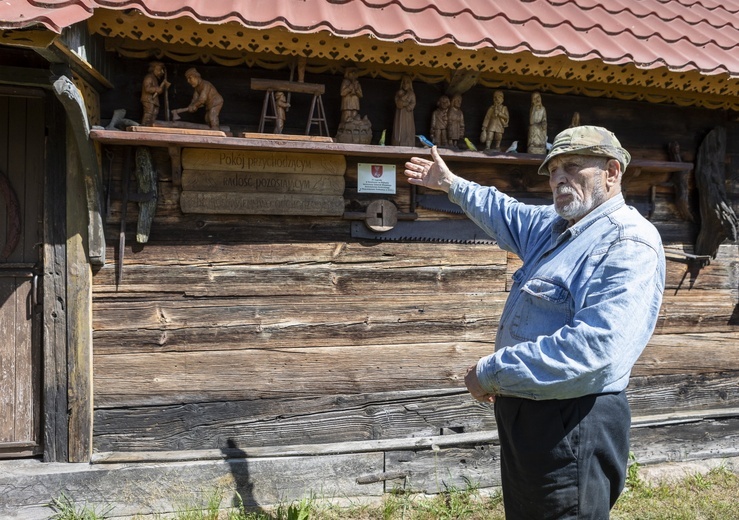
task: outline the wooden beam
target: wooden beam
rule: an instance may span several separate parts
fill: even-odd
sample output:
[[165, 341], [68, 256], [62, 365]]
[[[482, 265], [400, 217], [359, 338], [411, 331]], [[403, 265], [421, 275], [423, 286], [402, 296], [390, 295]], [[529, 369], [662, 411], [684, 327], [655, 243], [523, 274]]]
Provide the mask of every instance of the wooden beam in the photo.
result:
[[77, 53], [68, 48], [67, 45], [58, 40], [54, 40], [50, 46], [74, 71], [82, 76], [90, 83], [109, 89], [113, 89], [114, 85], [88, 62], [80, 57]]
[[[228, 459], [230, 458], [287, 457], [368, 453], [380, 451], [417, 450], [433, 450], [464, 446], [478, 446], [484, 444], [499, 444], [498, 432], [494, 429], [476, 432], [393, 439], [367, 440], [318, 444], [303, 444], [287, 446], [270, 446], [247, 448], [229, 448], [198, 450], [116, 452], [99, 452], [92, 457], [91, 462], [96, 464], [142, 462], [167, 462]], [[676, 413], [637, 417], [632, 420], [632, 429], [694, 423], [714, 419], [734, 418], [739, 417], [739, 409], [730, 409], [700, 410], [690, 412]]]
[[[68, 462], [86, 462], [90, 459], [92, 448], [92, 419], [93, 405], [92, 382], [92, 275], [86, 248], [88, 241], [88, 208], [79, 202], [85, 199], [89, 189], [85, 172], [79, 163], [78, 148], [67, 140], [67, 189], [66, 194], [67, 216], [66, 221], [67, 229], [66, 254], [67, 270], [67, 374], [68, 426], [69, 430], [68, 449]], [[68, 117], [67, 132], [73, 133], [72, 123]]]
[[[49, 69], [30, 68], [7, 66], [0, 66], [0, 84], [6, 84], [15, 86], [32, 87], [39, 87], [47, 89], [51, 89], [52, 83], [52, 75]], [[6, 90], [2, 90], [4, 95], [14, 95]], [[23, 89], [27, 97], [27, 89]]]
[[497, 444], [498, 440], [497, 430], [437, 436], [414, 437], [410, 438], [354, 441], [323, 444], [307, 444], [287, 446], [271, 446], [240, 449], [224, 449], [141, 452], [104, 452], [96, 453], [91, 460], [92, 464], [107, 463], [140, 462], [167, 462], [193, 460], [208, 460], [232, 458], [237, 454], [244, 458], [261, 457], [283, 457], [327, 455], [415, 449], [423, 450], [462, 445]]
[[43, 331], [44, 382], [43, 386], [44, 446], [44, 461], [49, 462], [66, 462], [68, 457], [67, 389], [67, 293], [66, 282], [67, 278], [66, 239], [66, 199], [58, 195], [66, 192], [65, 163], [65, 117], [58, 104], [47, 102], [47, 127], [59, 138], [49, 140], [47, 144], [47, 169], [44, 186], [44, 200], [54, 202], [44, 204], [43, 277]]
[[57, 97], [63, 103], [70, 125], [70, 132], [76, 145], [80, 161], [78, 165], [84, 176], [85, 196], [88, 212], [88, 241], [87, 245], [89, 261], [92, 265], [101, 266], [105, 264], [105, 240], [102, 213], [102, 181], [95, 150], [93, 145], [89, 138], [90, 134], [84, 101], [81, 94], [71, 80], [62, 75], [53, 85], [54, 91]]
[[[116, 130], [94, 129], [89, 132], [92, 140], [105, 144], [165, 147], [174, 147], [230, 150], [236, 154], [260, 152], [267, 154], [269, 150], [277, 150], [281, 153], [295, 152], [302, 154], [307, 153], [338, 154], [346, 156], [374, 157], [378, 160], [393, 159], [407, 160], [408, 156], [430, 156], [430, 148], [367, 145], [359, 144], [318, 142], [285, 139], [277, 133], [272, 140], [240, 137], [223, 137], [176, 135], [142, 131], [138, 132], [129, 132]], [[480, 151], [455, 151], [439, 149], [439, 153], [446, 161], [468, 162], [517, 166], [540, 166], [545, 155], [520, 153], [515, 154], [499, 153], [488, 154]], [[639, 168], [645, 172], [666, 173], [677, 171], [684, 171], [691, 166], [683, 162], [658, 161], [633, 158], [626, 173], [627, 177], [631, 176], [632, 169]]]

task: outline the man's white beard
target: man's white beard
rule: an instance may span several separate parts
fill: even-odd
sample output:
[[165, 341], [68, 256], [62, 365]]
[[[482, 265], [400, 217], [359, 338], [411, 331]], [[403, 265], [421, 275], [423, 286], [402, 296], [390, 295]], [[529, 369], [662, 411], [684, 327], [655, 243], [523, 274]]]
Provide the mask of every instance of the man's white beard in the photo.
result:
[[558, 207], [555, 199], [555, 209], [559, 216], [567, 220], [578, 220], [585, 216], [593, 209], [606, 201], [606, 196], [601, 177], [596, 177], [592, 194], [588, 195], [581, 199], [575, 190], [571, 186], [563, 185], [557, 188], [555, 195], [564, 194], [569, 194], [573, 197], [572, 201], [562, 207]]

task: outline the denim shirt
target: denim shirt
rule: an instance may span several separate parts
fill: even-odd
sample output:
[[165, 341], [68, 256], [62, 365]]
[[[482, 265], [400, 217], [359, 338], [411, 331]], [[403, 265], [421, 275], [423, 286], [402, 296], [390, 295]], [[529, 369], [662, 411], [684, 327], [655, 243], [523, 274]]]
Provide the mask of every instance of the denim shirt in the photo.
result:
[[518, 255], [524, 264], [513, 276], [513, 285], [499, 322], [494, 353], [481, 359], [477, 365], [477, 375], [482, 387], [494, 394], [539, 400], [572, 398], [590, 394], [621, 391], [627, 386], [632, 368], [652, 335], [658, 316], [665, 284], [665, 260], [660, 235], [653, 225], [625, 203], [621, 194], [606, 201], [568, 229], [566, 220], [558, 216], [553, 206], [535, 206], [523, 204], [491, 187], [485, 187], [457, 178], [449, 191], [449, 199], [460, 205], [467, 215], [498, 242], [500, 247]]

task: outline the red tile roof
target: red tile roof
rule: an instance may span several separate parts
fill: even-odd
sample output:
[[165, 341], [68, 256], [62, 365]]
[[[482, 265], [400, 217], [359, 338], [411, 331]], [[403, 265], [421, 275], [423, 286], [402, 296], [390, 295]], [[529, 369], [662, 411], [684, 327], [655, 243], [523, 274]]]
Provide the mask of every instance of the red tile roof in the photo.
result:
[[422, 46], [437, 46], [451, 43], [466, 50], [489, 48], [501, 53], [528, 51], [539, 57], [565, 56], [575, 61], [596, 59], [612, 65], [632, 64], [641, 69], [665, 67], [674, 72], [697, 71], [705, 75], [723, 74], [733, 78], [739, 77], [739, 0], [517, 0], [497, 1], [467, 0], [37, 0], [11, 0], [0, 7], [0, 28], [24, 28], [40, 24], [55, 32], [91, 17], [95, 9], [121, 10], [134, 8], [155, 19], [171, 19], [188, 16], [203, 24], [237, 23], [251, 29], [282, 27], [297, 33], [328, 32], [341, 37], [369, 36], [385, 41], [411, 40]]

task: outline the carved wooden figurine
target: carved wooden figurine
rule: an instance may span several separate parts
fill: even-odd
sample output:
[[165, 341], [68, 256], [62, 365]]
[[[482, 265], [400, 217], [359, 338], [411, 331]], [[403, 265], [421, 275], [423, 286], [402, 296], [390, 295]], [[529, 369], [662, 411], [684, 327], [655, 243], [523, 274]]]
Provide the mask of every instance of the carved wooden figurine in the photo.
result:
[[170, 84], [166, 78], [166, 70], [163, 63], [158, 61], [154, 61], [149, 64], [148, 72], [144, 78], [142, 84], [141, 101], [143, 109], [143, 113], [141, 121], [141, 126], [153, 126], [160, 109], [160, 104], [159, 97], [163, 94], [167, 97]]
[[507, 107], [503, 104], [504, 100], [504, 96], [502, 91], [498, 90], [493, 93], [494, 104], [487, 110], [483, 123], [480, 140], [484, 145], [486, 150], [492, 148], [499, 151], [504, 131], [509, 123], [509, 113]]
[[203, 80], [199, 72], [194, 68], [190, 68], [185, 73], [185, 77], [194, 90], [192, 101], [188, 107], [172, 110], [172, 116], [173, 120], [178, 120], [180, 113], [186, 112], [195, 113], [200, 107], [205, 107], [205, 122], [212, 130], [219, 130], [220, 126], [219, 115], [223, 105], [223, 99], [214, 86], [209, 81]]
[[433, 142], [440, 146], [447, 146], [448, 142], [447, 137], [448, 112], [450, 105], [450, 101], [447, 95], [442, 95], [437, 102], [437, 108], [432, 114], [430, 133]]
[[527, 153], [538, 154], [546, 154], [547, 130], [547, 121], [546, 110], [542, 103], [541, 94], [535, 91], [532, 95], [532, 102], [530, 112], [529, 128], [527, 149]]
[[363, 94], [359, 81], [357, 79], [357, 68], [350, 68], [345, 71], [345, 75], [341, 85], [340, 93], [342, 98], [341, 107], [341, 123], [345, 123], [349, 121], [353, 121], [359, 117], [360, 100]]
[[281, 134], [283, 131], [286, 118], [286, 113], [290, 106], [290, 105], [284, 92], [278, 91], [274, 93], [275, 107], [275, 124], [274, 133]]
[[405, 75], [401, 80], [401, 84], [400, 88], [395, 95], [395, 101], [396, 109], [391, 144], [395, 146], [415, 146], [415, 130], [414, 111], [416, 103], [416, 97], [413, 89], [411, 76]]
[[464, 115], [461, 109], [462, 97], [460, 94], [456, 94], [452, 98], [450, 107], [447, 113], [447, 138], [449, 146], [455, 148], [459, 148], [459, 140], [463, 139], [465, 131]]
[[581, 121], [579, 112], [574, 112], [571, 120], [570, 127], [570, 128], [574, 127], [581, 126]]
[[360, 144], [370, 144], [372, 136], [371, 122], [367, 116], [361, 117], [359, 113], [360, 103], [362, 96], [362, 89], [357, 78], [358, 72], [356, 68], [348, 68], [343, 79], [340, 92], [342, 97], [341, 106], [341, 120], [339, 124], [335, 138], [336, 142]]

